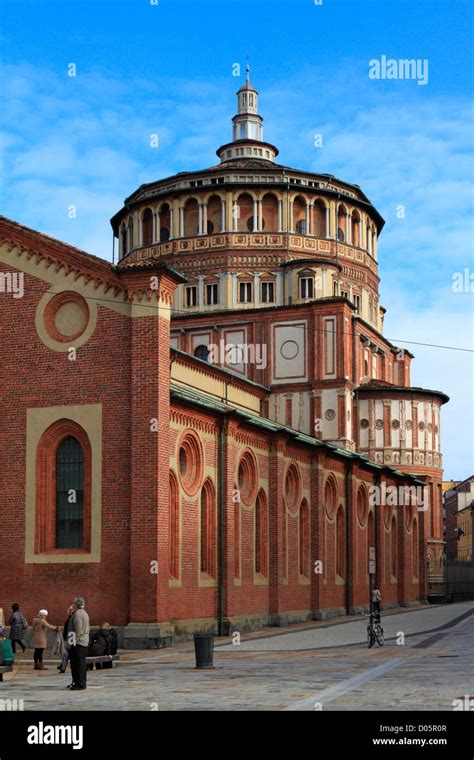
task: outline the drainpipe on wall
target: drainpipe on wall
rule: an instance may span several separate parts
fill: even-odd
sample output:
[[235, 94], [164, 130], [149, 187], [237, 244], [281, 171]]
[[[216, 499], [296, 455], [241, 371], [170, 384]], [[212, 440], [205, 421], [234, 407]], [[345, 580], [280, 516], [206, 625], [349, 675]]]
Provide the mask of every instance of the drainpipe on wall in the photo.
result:
[[346, 570], [345, 597], [346, 616], [350, 614], [349, 576], [350, 566], [350, 542], [349, 544], [350, 524], [351, 500], [350, 495], [351, 491], [350, 486], [352, 475], [353, 466], [351, 462], [346, 472], [345, 485], [345, 499], [346, 505], [345, 516], [346, 514], [345, 527], [346, 556], [345, 560]]
[[224, 413], [221, 429], [219, 433], [219, 492], [218, 515], [218, 606], [218, 636], [224, 636], [224, 619], [225, 591], [224, 587], [225, 531], [225, 508], [227, 449], [227, 415]]

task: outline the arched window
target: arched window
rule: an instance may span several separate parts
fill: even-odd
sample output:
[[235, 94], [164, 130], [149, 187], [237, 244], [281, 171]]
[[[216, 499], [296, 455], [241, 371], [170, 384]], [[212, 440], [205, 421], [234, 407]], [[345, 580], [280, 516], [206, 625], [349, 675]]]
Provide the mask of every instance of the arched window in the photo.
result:
[[158, 238], [160, 242], [166, 242], [170, 239], [171, 221], [171, 215], [170, 206], [166, 203], [161, 206], [159, 211], [158, 218], [159, 231]]
[[360, 216], [358, 212], [354, 211], [351, 218], [351, 224], [352, 244], [357, 247], [361, 246], [360, 245]]
[[81, 548], [83, 544], [84, 500], [84, 455], [81, 444], [76, 438], [69, 436], [62, 441], [56, 452], [56, 548]]
[[313, 208], [313, 233], [316, 237], [321, 238], [327, 238], [326, 219], [326, 207], [322, 201], [318, 199], [315, 202]]
[[86, 432], [76, 423], [70, 420], [60, 420], [45, 430], [38, 443], [36, 461], [36, 503], [35, 526], [35, 549], [36, 553], [90, 551], [91, 539], [91, 476], [92, 458], [90, 442]]
[[223, 231], [222, 202], [220, 196], [214, 195], [209, 198], [207, 205], [207, 234], [212, 234], [216, 231]]
[[128, 251], [127, 250], [127, 230], [125, 225], [122, 225], [121, 232], [121, 247], [122, 257], [126, 255]]
[[169, 573], [172, 578], [179, 579], [179, 491], [176, 477], [172, 471], [170, 471], [169, 496]]
[[130, 219], [128, 226], [128, 241], [129, 251], [133, 250], [134, 244], [134, 226], [133, 219]]
[[299, 517], [299, 574], [308, 578], [310, 574], [310, 558], [309, 535], [309, 513], [307, 501], [303, 500], [300, 506]]
[[341, 205], [338, 210], [337, 219], [337, 238], [340, 242], [344, 242], [346, 238], [346, 221], [347, 211], [345, 206]]
[[199, 207], [196, 199], [190, 199], [185, 203], [184, 210], [184, 237], [195, 237], [199, 232]]
[[142, 245], [147, 246], [151, 245], [153, 241], [153, 215], [151, 209], [147, 208], [143, 213], [142, 222]]
[[306, 234], [306, 203], [304, 199], [300, 195], [294, 199], [293, 204], [293, 229], [299, 234]]
[[202, 487], [200, 507], [200, 571], [212, 577], [215, 577], [216, 557], [215, 522], [216, 513], [215, 491], [211, 481], [207, 480]]
[[336, 520], [336, 572], [341, 578], [345, 578], [345, 539], [344, 516], [344, 512], [342, 507], [339, 507]]
[[254, 227], [253, 213], [254, 209], [253, 197], [248, 193], [244, 193], [239, 196], [237, 203], [234, 206], [233, 212], [234, 216], [234, 228], [241, 232], [253, 231]]
[[267, 511], [266, 498], [264, 492], [260, 491], [257, 497], [255, 508], [255, 573], [267, 576]]
[[209, 355], [209, 350], [208, 346], [202, 344], [198, 346], [197, 346], [194, 352], [194, 356], [202, 360], [207, 361], [208, 361]]
[[265, 195], [262, 201], [262, 211], [263, 229], [275, 232], [279, 230], [278, 222], [279, 218], [278, 213], [278, 199], [272, 194], [270, 193]]
[[390, 554], [391, 562], [391, 572], [392, 576], [397, 577], [397, 542], [396, 519], [393, 515], [391, 522], [391, 534], [390, 538], [391, 542], [391, 550]]

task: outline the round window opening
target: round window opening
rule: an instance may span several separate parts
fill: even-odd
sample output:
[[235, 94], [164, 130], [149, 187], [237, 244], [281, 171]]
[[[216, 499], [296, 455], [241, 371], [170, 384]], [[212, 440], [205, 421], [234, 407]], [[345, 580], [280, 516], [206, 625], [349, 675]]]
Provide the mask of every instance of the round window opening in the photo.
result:
[[240, 497], [244, 504], [249, 505], [254, 501], [258, 483], [258, 477], [256, 461], [253, 455], [249, 451], [244, 453], [240, 461], [238, 469], [238, 486], [240, 493]]
[[299, 470], [295, 464], [290, 464], [287, 471], [285, 482], [285, 498], [288, 509], [293, 510], [299, 503], [299, 498], [300, 494], [301, 482]]
[[178, 454], [179, 471], [181, 483], [184, 489], [188, 495], [193, 495], [199, 487], [202, 478], [203, 464], [203, 458], [201, 445], [197, 436], [193, 433], [186, 433], [183, 437], [180, 444]]
[[89, 310], [86, 300], [80, 295], [74, 292], [63, 292], [56, 295], [50, 300], [45, 309], [44, 316], [44, 325], [46, 330], [53, 339], [62, 343], [69, 343], [82, 335], [88, 326], [90, 317]]

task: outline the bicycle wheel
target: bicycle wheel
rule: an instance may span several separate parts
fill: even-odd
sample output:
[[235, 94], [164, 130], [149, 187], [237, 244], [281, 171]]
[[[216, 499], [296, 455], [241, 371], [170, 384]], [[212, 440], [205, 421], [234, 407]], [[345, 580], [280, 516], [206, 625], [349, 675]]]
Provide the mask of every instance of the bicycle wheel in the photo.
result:
[[383, 629], [381, 625], [376, 625], [375, 630], [375, 637], [379, 646], [382, 647], [384, 644], [384, 634]]
[[374, 645], [375, 638], [374, 634], [370, 627], [368, 627], [367, 630], [367, 642], [368, 648], [370, 648]]

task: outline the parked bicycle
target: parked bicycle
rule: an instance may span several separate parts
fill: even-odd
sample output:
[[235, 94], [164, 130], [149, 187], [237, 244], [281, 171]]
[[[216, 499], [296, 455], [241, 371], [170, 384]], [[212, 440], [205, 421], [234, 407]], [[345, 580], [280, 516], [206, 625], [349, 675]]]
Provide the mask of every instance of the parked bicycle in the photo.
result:
[[367, 638], [368, 648], [371, 648], [376, 642], [381, 648], [384, 644], [384, 633], [379, 614], [374, 612], [369, 615], [368, 619], [367, 632]]

